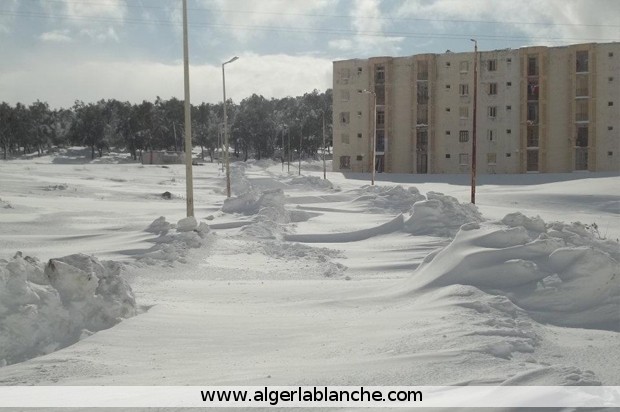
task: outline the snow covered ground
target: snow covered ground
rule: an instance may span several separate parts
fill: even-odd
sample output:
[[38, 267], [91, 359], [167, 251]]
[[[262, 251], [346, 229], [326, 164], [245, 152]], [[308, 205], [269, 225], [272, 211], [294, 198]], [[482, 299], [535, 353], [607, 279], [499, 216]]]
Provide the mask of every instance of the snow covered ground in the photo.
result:
[[288, 175], [279, 163], [264, 161], [233, 164], [233, 198], [226, 200], [224, 175], [216, 163], [194, 167], [196, 222], [185, 220], [184, 165], [141, 166], [118, 154], [92, 163], [69, 151], [46, 157], [0, 162], [0, 366], [0, 385], [450, 385], [454, 384], [583, 385], [620, 385], [620, 247], [620, 183], [618, 176], [586, 173], [479, 177], [476, 207], [469, 205], [469, 176], [378, 175], [377, 186], [369, 187], [367, 175], [328, 173], [328, 183], [322, 179], [321, 163], [302, 163], [302, 177], [293, 164]]

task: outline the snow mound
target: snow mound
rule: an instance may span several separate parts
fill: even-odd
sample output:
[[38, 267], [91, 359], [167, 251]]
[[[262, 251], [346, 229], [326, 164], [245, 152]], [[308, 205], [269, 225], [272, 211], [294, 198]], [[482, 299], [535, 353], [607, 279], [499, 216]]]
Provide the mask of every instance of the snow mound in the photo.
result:
[[433, 192], [428, 192], [426, 200], [417, 201], [413, 205], [411, 217], [405, 223], [404, 230], [415, 235], [429, 235], [450, 237], [454, 236], [461, 226], [466, 224], [483, 222], [482, 216], [475, 205], [467, 203], [459, 203], [456, 198], [439, 193]]
[[298, 176], [291, 179], [289, 183], [293, 185], [302, 185], [314, 188], [325, 189], [330, 190], [334, 189], [334, 185], [328, 180], [321, 178], [317, 176]]
[[145, 231], [158, 234], [160, 235], [156, 238], [151, 240], [155, 245], [143, 253], [136, 256], [136, 259], [140, 262], [150, 265], [164, 262], [170, 264], [177, 262], [186, 263], [185, 257], [190, 249], [203, 247], [207, 242], [210, 231], [208, 225], [204, 222], [198, 223], [194, 217], [190, 217], [179, 220], [176, 225], [169, 224], [163, 216], [158, 218], [149, 225]]
[[500, 222], [493, 224], [463, 226], [451, 243], [446, 248], [428, 256], [415, 272], [412, 281], [416, 284], [415, 288], [443, 287], [458, 284], [473, 286], [491, 294], [505, 296], [518, 307], [527, 312], [530, 317], [539, 321], [561, 326], [620, 330], [620, 268], [618, 261], [620, 250], [617, 242], [599, 239], [581, 223], [566, 224], [562, 223], [545, 224], [538, 218], [528, 218], [516, 215], [509, 215]]
[[399, 185], [395, 186], [365, 186], [361, 188], [361, 195], [352, 202], [367, 204], [369, 212], [373, 213], [398, 212], [408, 212], [414, 204], [419, 201], [426, 200], [425, 196], [420, 194], [417, 188], [413, 187], [406, 189]]
[[114, 262], [100, 261], [91, 256], [78, 254], [50, 260], [45, 266], [35, 258], [23, 257], [19, 251], [11, 261], [0, 260], [0, 363], [11, 364], [54, 351], [74, 343], [82, 338], [100, 330], [110, 328], [121, 320], [136, 315], [136, 302], [131, 288], [121, 275], [121, 266]]

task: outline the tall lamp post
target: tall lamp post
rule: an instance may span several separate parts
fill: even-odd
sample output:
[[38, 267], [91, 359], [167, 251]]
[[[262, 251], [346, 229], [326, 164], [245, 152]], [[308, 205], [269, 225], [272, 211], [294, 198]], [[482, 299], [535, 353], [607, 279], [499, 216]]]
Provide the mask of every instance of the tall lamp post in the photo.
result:
[[469, 39], [474, 42], [474, 83], [473, 106], [472, 150], [471, 163], [471, 203], [475, 204], [476, 185], [477, 147], [476, 145], [477, 141], [477, 132], [476, 128], [477, 124], [477, 91], [478, 77], [477, 73], [478, 49], [477, 40], [473, 39]]
[[372, 94], [373, 98], [373, 131], [372, 148], [371, 153], [372, 151], [372, 160], [371, 181], [371, 185], [374, 186], [375, 182], [376, 157], [376, 119], [377, 115], [376, 92], [365, 89], [360, 93]]
[[184, 113], [185, 145], [186, 182], [186, 205], [187, 217], [194, 217], [193, 191], [192, 162], [191, 120], [190, 96], [189, 77], [188, 37], [187, 10], [187, 0], [183, 0], [183, 43], [184, 65]]
[[226, 97], [225, 72], [225, 65], [234, 62], [239, 58], [236, 56], [231, 59], [223, 63], [222, 64], [223, 95], [223, 106], [224, 128], [225, 152], [226, 174], [226, 187], [227, 197], [230, 198], [231, 194], [230, 167], [229, 156], [229, 146], [228, 129], [227, 120]]

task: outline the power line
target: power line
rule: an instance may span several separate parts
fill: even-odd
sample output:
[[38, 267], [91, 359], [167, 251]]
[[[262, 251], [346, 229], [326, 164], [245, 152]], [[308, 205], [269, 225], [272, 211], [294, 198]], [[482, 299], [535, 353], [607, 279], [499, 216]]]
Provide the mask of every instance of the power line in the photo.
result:
[[[357, 18], [367, 20], [374, 20], [410, 22], [427, 22], [481, 24], [510, 25], [521, 25], [555, 27], [577, 27], [620, 28], [619, 24], [596, 24], [574, 23], [530, 22], [532, 21], [506, 21], [484, 20], [442, 19], [399, 17], [367, 16], [354, 16]], [[194, 7], [187, 10], [197, 12], [204, 12], [228, 14], [249, 14], [300, 17], [346, 19], [350, 20], [354, 17], [350, 15], [340, 15], [308, 13], [274, 12], [247, 10], [237, 10]], [[78, 1], [64, 0], [47, 0], [47, 3], [72, 4], [120, 4], [116, 1], [106, 1], [82, 0]], [[130, 8], [160, 10], [181, 10], [180, 8], [172, 7], [167, 7], [139, 4], [132, 4], [124, 3], [125, 7]]]
[[[577, 38], [557, 37], [513, 36], [478, 34], [474, 33], [450, 34], [431, 32], [367, 31], [362, 31], [342, 29], [310, 28], [296, 28], [277, 26], [243, 25], [194, 22], [188, 25], [195, 27], [232, 29], [252, 31], [280, 32], [291, 33], [308, 33], [345, 36], [385, 37], [426, 38], [435, 38], [456, 39], [476, 37], [480, 39], [513, 41], [532, 40], [542, 40], [555, 42], [576, 41], [617, 41], [617, 38], [587, 38], [583, 37]], [[95, 22], [113, 24], [148, 25], [180, 26], [182, 23], [169, 20], [157, 20], [130, 18], [99, 17], [82, 15], [52, 14], [37, 12], [14, 12], [6, 10], [0, 10], [0, 15], [5, 15], [35, 18], [55, 18], [67, 20]]]

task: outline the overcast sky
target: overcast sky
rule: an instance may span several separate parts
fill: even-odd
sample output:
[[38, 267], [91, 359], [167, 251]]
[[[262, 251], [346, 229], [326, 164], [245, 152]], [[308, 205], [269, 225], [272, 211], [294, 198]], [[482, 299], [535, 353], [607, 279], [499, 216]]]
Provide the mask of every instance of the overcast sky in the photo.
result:
[[[227, 96], [238, 102], [255, 92], [268, 98], [300, 95], [315, 89], [323, 90], [332, 86], [332, 60], [384, 55], [397, 56], [472, 50], [471, 37], [477, 38], [481, 50], [516, 48], [526, 45], [558, 45], [575, 43], [620, 41], [620, 0], [202, 0], [188, 0], [191, 74], [191, 99], [193, 103], [222, 101], [221, 63], [236, 55], [239, 60], [226, 66]], [[88, 102], [111, 98], [133, 102], [183, 96], [182, 43], [182, 0], [0, 0], [0, 101], [30, 103], [38, 99], [49, 102], [53, 107], [70, 107], [76, 99]]]

